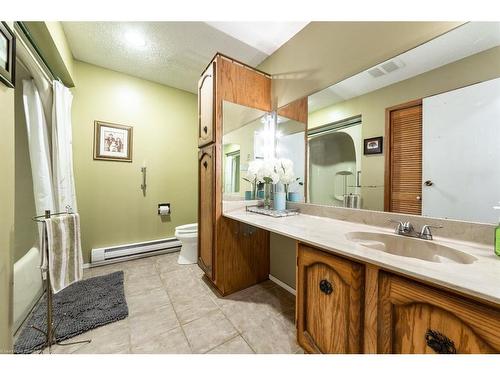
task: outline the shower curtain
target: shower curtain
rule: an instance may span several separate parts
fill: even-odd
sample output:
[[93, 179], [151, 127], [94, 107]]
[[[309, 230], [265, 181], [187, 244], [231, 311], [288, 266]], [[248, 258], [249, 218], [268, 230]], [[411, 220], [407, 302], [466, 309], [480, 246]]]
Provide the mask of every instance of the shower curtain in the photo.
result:
[[56, 192], [55, 197], [55, 208], [58, 212], [65, 211], [67, 206], [70, 206], [73, 212], [77, 212], [77, 207], [75, 190], [73, 169], [72, 144], [71, 108], [73, 97], [69, 89], [59, 82], [54, 80], [53, 85], [52, 133], [52, 156], [53, 160], [52, 164], [54, 191]]
[[[42, 215], [47, 208], [53, 212], [66, 211], [66, 206], [70, 206], [73, 212], [77, 211], [73, 169], [71, 116], [72, 94], [63, 84], [57, 81], [53, 82], [52, 119], [51, 133], [44, 114], [41, 96], [33, 80], [23, 80], [23, 99], [26, 119], [31, 166], [33, 177], [33, 183], [37, 215]], [[52, 141], [50, 146], [49, 139], [49, 132], [52, 136]]]
[[27, 130], [29, 151], [33, 178], [33, 186], [36, 214], [41, 216], [47, 208], [52, 211], [55, 209], [54, 200], [54, 193], [52, 181], [50, 148], [49, 144], [48, 129], [44, 113], [41, 97], [33, 79], [29, 80], [23, 80], [23, 99]]
[[[76, 213], [75, 187], [74, 189], [71, 146], [71, 113], [72, 97], [70, 91], [59, 82], [54, 82], [50, 76], [41, 66], [19, 38], [17, 63], [23, 64], [26, 71], [31, 75], [30, 79], [24, 79], [20, 85], [26, 123], [29, 155], [32, 176], [35, 212], [20, 212], [15, 214], [30, 216], [35, 215], [42, 215], [46, 209], [53, 211], [60, 210], [64, 211], [66, 205], [70, 205]], [[40, 274], [40, 266], [43, 262], [40, 243], [42, 226], [38, 225], [39, 234], [37, 243], [14, 265], [14, 316], [15, 328], [18, 328], [42, 293], [42, 278]]]

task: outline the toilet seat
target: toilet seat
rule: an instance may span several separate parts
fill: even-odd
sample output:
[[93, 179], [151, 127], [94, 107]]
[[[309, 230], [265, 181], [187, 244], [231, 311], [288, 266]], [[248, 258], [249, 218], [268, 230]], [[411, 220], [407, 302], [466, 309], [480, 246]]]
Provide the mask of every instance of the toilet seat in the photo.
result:
[[196, 223], [192, 224], [190, 224], [179, 226], [175, 228], [176, 236], [178, 235], [193, 234], [197, 234], [198, 232], [198, 224]]
[[198, 226], [197, 222], [192, 224], [183, 225], [175, 228], [175, 235], [181, 242], [182, 246], [179, 254], [178, 263], [181, 264], [193, 264], [197, 262], [197, 248]]

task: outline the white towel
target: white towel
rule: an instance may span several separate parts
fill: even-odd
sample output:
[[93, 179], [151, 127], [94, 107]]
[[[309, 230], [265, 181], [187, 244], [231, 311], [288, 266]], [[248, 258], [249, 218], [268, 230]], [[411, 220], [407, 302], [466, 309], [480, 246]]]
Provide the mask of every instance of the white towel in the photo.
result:
[[45, 271], [48, 264], [51, 286], [54, 293], [58, 292], [75, 282], [81, 280], [83, 275], [83, 260], [81, 246], [79, 216], [78, 214], [69, 214], [67, 215], [55, 216], [45, 220], [46, 240], [43, 245], [48, 247], [48, 259], [46, 259], [46, 252], [44, 251], [43, 267]]

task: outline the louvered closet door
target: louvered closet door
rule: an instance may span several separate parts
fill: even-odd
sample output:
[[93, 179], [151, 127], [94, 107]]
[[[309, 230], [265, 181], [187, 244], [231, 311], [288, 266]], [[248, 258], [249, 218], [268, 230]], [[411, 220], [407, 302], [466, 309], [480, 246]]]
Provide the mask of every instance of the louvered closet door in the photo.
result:
[[422, 204], [421, 198], [422, 194], [422, 104], [410, 107], [396, 110], [390, 112], [390, 150], [391, 180], [390, 211], [394, 212], [420, 215]]

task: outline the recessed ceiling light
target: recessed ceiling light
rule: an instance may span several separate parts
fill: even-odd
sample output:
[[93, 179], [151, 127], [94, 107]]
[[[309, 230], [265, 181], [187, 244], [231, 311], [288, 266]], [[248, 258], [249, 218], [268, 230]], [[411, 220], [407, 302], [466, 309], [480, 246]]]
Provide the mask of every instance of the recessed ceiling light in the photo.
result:
[[145, 46], [146, 42], [142, 33], [135, 31], [129, 31], [125, 34], [125, 38], [128, 43], [132, 46], [137, 48], [141, 48]]

